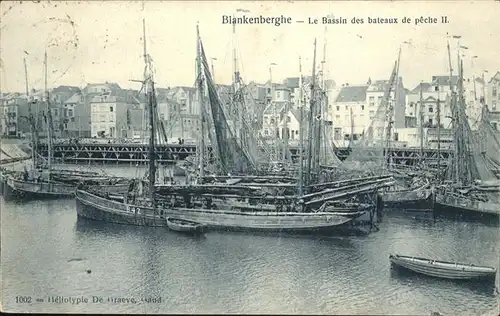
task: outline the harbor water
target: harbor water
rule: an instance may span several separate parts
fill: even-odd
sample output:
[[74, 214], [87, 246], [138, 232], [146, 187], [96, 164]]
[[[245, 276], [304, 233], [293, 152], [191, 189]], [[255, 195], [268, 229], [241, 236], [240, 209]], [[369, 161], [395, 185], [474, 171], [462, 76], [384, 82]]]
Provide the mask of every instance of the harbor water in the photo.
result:
[[[459, 283], [413, 275], [400, 275], [391, 270], [388, 255], [394, 253], [498, 267], [499, 229], [497, 224], [470, 222], [404, 213], [400, 209], [385, 213], [377, 231], [365, 236], [346, 237], [275, 235], [241, 233], [209, 232], [202, 237], [190, 237], [159, 228], [124, 226], [77, 219], [74, 200], [6, 202], [1, 198], [1, 246], [3, 309], [7, 311], [37, 312], [114, 313], [207, 313], [372, 314], [427, 315], [433, 312], [449, 315], [479, 315], [497, 307], [498, 297], [493, 286], [477, 283]], [[135, 176], [135, 168], [108, 168], [116, 174]]]

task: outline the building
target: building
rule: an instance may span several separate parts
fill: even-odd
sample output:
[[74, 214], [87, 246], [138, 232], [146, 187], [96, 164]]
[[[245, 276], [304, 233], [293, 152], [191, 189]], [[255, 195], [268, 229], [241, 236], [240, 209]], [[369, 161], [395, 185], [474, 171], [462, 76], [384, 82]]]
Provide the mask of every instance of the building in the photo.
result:
[[[445, 91], [439, 86], [435, 86], [431, 83], [422, 82], [412, 90], [409, 93], [406, 98], [406, 122], [410, 121], [415, 123], [415, 126], [420, 126], [421, 123], [424, 127], [437, 127], [437, 110], [438, 102], [439, 100], [440, 112], [440, 123], [442, 128], [451, 124], [451, 111], [450, 102], [451, 98], [449, 92]], [[411, 125], [407, 125], [404, 127], [412, 127]]]
[[351, 133], [354, 140], [363, 133], [365, 127], [369, 126], [370, 118], [370, 113], [372, 117], [375, 112], [375, 105], [373, 105], [373, 110], [369, 111], [366, 105], [368, 85], [353, 85], [353, 86], [346, 84], [341, 88], [339, 93], [333, 104], [332, 114], [333, 116], [333, 125], [334, 129], [333, 134], [334, 141], [336, 145], [342, 147], [346, 146], [345, 141], [351, 139]]
[[488, 83], [488, 91], [486, 100], [486, 104], [487, 104], [490, 111], [491, 112], [500, 112], [500, 71], [498, 71], [490, 80]]
[[111, 91], [109, 92], [105, 92], [93, 97], [90, 102], [91, 112], [91, 137], [96, 137], [100, 138], [104, 137], [109, 138], [128, 138], [129, 128], [127, 117], [128, 117], [127, 113], [129, 108], [131, 107], [122, 96], [116, 95]]
[[180, 86], [175, 88], [167, 89], [166, 93], [166, 97], [180, 104], [179, 110], [181, 114], [200, 115], [200, 106], [196, 101], [197, 99], [196, 94], [196, 89], [191, 87]]
[[472, 80], [470, 79], [464, 80], [463, 86], [464, 90], [464, 97], [466, 104], [466, 114], [469, 120], [469, 124], [474, 131], [479, 127], [479, 123], [482, 116], [483, 107], [485, 102], [486, 85], [482, 78], [476, 78]]
[[[333, 121], [333, 138], [336, 145], [342, 147], [347, 146], [350, 140], [357, 141], [365, 132], [376, 133], [377, 137], [382, 136], [383, 130], [372, 131], [370, 128], [375, 121], [380, 125], [382, 118], [376, 118], [377, 111], [382, 102], [385, 93], [388, 88], [389, 80], [380, 80], [372, 81], [370, 78], [367, 83], [362, 85], [354, 85], [344, 84], [340, 89], [331, 110]], [[405, 127], [405, 108], [406, 90], [403, 85], [403, 79], [400, 77], [391, 95], [393, 111], [392, 116], [394, 129]], [[394, 136], [397, 142], [397, 132]]]
[[[284, 139], [285, 133], [285, 125], [288, 132], [288, 140], [293, 143], [295, 143], [300, 140], [301, 116], [300, 109], [290, 109], [286, 114], [282, 116], [278, 124], [279, 134], [279, 138]], [[303, 133], [304, 140], [307, 140], [308, 137], [307, 132], [307, 128], [308, 124], [303, 124], [304, 129]], [[304, 122], [308, 122], [307, 121], [309, 113], [306, 109], [302, 114], [302, 118]]]

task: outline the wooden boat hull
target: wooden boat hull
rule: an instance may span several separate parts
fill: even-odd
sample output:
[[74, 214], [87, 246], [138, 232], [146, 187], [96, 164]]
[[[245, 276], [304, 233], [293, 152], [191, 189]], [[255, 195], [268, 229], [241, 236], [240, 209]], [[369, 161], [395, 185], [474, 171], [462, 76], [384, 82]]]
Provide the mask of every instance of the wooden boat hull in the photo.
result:
[[[179, 219], [198, 223], [209, 229], [260, 231], [316, 232], [334, 230], [353, 221], [355, 218], [348, 216], [342, 216], [331, 212], [315, 213], [251, 212], [203, 209], [194, 209], [180, 208], [162, 209], [157, 212], [161, 213], [156, 215], [151, 207], [132, 205], [107, 199], [82, 190], [76, 190], [77, 213], [79, 217], [95, 220], [124, 224], [143, 226], [167, 226], [167, 217], [173, 217]], [[360, 215], [365, 213], [360, 211]]]
[[494, 281], [496, 274], [496, 270], [488, 267], [478, 267], [469, 265], [461, 264], [445, 263], [422, 258], [414, 258], [405, 256], [391, 255], [389, 257], [392, 265], [406, 269], [416, 273], [438, 278], [458, 280], [493, 279]]
[[[20, 180], [13, 177], [8, 177], [3, 192], [6, 199], [15, 199], [58, 198], [69, 198], [74, 196], [76, 185], [53, 182], [35, 182]], [[102, 184], [98, 187], [104, 192], [126, 192], [128, 188], [128, 183], [119, 183], [117, 184]]]
[[202, 234], [204, 231], [204, 226], [197, 223], [191, 222], [187, 222], [183, 221], [187, 224], [180, 223], [175, 220], [176, 219], [167, 218], [167, 224], [168, 228], [174, 231], [182, 233], [193, 234]]
[[500, 204], [492, 202], [485, 202], [472, 199], [465, 197], [460, 197], [448, 195], [437, 193], [435, 195], [434, 210], [437, 212], [445, 212], [453, 214], [459, 214], [486, 217], [498, 218], [500, 215]]
[[391, 208], [402, 208], [408, 210], [433, 210], [433, 193], [432, 189], [428, 188], [416, 188], [418, 189], [410, 190], [391, 191], [380, 194], [383, 202], [384, 207]]

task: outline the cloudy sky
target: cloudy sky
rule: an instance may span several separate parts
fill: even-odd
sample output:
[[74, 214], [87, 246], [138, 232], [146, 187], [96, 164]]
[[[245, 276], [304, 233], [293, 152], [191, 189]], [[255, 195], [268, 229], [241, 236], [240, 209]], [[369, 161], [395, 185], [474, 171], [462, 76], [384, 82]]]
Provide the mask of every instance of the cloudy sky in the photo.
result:
[[[269, 64], [273, 62], [273, 82], [289, 76], [297, 76], [299, 72], [299, 57], [301, 55], [304, 73], [311, 73], [314, 38], [318, 39], [318, 59], [323, 59], [323, 45], [326, 37], [326, 68], [329, 77], [339, 83], [364, 83], [369, 79], [388, 79], [400, 45], [402, 49], [400, 73], [406, 87], [411, 88], [434, 75], [448, 75], [448, 61], [446, 47], [447, 35], [462, 35], [460, 45], [468, 47], [464, 52], [465, 71], [470, 75], [471, 70], [479, 74], [485, 69], [489, 70], [488, 78], [500, 69], [500, 3], [491, 1], [470, 1], [347, 2], [339, 1], [306, 3], [301, 1], [219, 2], [102, 1], [41, 2], [35, 1], [15, 2], [1, 1], [2, 18], [0, 39], [1, 59], [1, 91], [24, 91], [23, 56], [27, 59], [30, 87], [43, 88], [43, 56], [46, 48], [48, 55], [49, 87], [63, 84], [81, 86], [87, 83], [109, 81], [118, 83], [123, 87], [138, 88], [130, 79], [141, 79], [143, 69], [142, 50], [142, 19], [146, 17], [148, 51], [152, 56], [156, 69], [156, 80], [160, 86], [193, 85], [196, 48], [196, 23], [198, 22], [208, 58], [214, 58], [215, 78], [220, 83], [229, 83], [231, 79], [232, 26], [222, 24], [222, 15], [243, 14], [238, 9], [248, 10], [247, 16], [289, 16], [294, 21], [289, 25], [237, 25], [238, 59], [243, 78], [247, 82], [252, 80], [263, 82], [269, 80]], [[308, 18], [320, 18], [329, 14], [351, 20], [354, 16], [366, 20], [364, 25], [329, 25], [325, 33], [325, 25], [308, 25]], [[401, 24], [401, 19], [406, 16], [411, 18], [448, 16], [449, 24]], [[376, 25], [366, 23], [367, 17], [398, 17], [400, 23]], [[451, 39], [453, 63], [456, 64], [457, 40]], [[306, 20], [302, 24], [296, 20]], [[477, 57], [471, 62], [472, 55]]]

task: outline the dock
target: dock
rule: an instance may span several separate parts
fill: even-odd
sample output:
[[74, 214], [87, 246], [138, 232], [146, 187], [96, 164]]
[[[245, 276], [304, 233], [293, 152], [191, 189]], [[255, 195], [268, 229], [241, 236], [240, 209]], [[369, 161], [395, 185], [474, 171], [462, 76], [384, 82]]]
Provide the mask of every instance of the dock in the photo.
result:
[[[135, 143], [76, 143], [62, 142], [54, 145], [54, 160], [64, 163], [137, 163], [146, 162], [148, 157], [148, 148], [147, 144]], [[390, 148], [388, 157], [396, 164], [410, 166], [414, 165], [423, 159], [428, 162], [437, 162], [438, 151], [435, 149], [425, 149], [421, 152], [419, 148]], [[163, 163], [169, 163], [184, 159], [196, 154], [196, 144], [167, 144], [165, 145], [157, 145], [156, 152], [158, 162]], [[352, 150], [349, 148], [335, 148], [334, 151], [341, 161], [345, 160]], [[366, 149], [361, 153], [367, 158], [374, 157], [380, 157], [380, 153], [373, 149]], [[293, 161], [298, 161], [299, 157], [299, 147], [290, 147]], [[440, 150], [441, 162], [447, 161], [451, 151], [449, 150]], [[39, 149], [42, 156], [47, 157], [48, 148], [46, 144], [40, 144]], [[209, 155], [212, 148], [208, 147]]]

